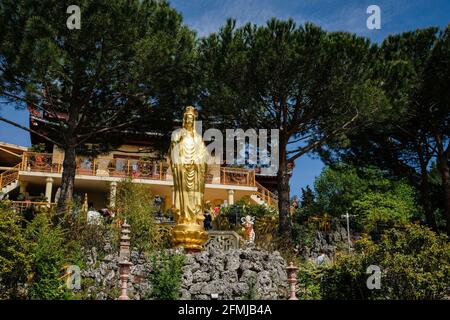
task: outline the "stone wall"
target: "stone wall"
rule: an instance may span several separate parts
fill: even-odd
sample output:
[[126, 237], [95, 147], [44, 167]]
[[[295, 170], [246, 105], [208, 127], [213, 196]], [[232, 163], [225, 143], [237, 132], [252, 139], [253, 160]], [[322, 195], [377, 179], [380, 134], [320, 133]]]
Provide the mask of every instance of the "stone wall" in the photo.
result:
[[321, 231], [317, 231], [314, 238], [311, 246], [306, 246], [302, 248], [297, 248], [301, 256], [312, 259], [316, 258], [322, 251], [325, 254], [331, 259], [335, 256], [336, 252], [340, 251], [347, 250], [348, 243], [347, 236], [347, 230], [337, 219], [333, 219], [331, 226], [331, 230], [329, 232]]
[[213, 249], [199, 253], [187, 255], [187, 263], [183, 270], [182, 299], [210, 299], [211, 295], [217, 293], [220, 299], [235, 299], [250, 298], [251, 285], [255, 285], [256, 296], [251, 298], [262, 299], [285, 299], [287, 295], [286, 291], [287, 287], [286, 264], [284, 260], [278, 252], [269, 253], [269, 252], [250, 248], [248, 249], [235, 249], [226, 252]]
[[[287, 288], [286, 263], [278, 252], [269, 252], [252, 248], [223, 251], [212, 248], [199, 253], [186, 254], [186, 261], [183, 270], [183, 275], [181, 289], [181, 298], [197, 300], [202, 299], [211, 299], [211, 294], [218, 294], [219, 299], [242, 299], [246, 298], [263, 299], [287, 299]], [[87, 298], [103, 300], [108, 299], [116, 299], [119, 294], [119, 259], [117, 254], [111, 253], [98, 262], [95, 249], [89, 251], [88, 267], [81, 272], [83, 289]], [[131, 257], [131, 275], [128, 285], [130, 298], [139, 300], [148, 298], [148, 293], [151, 289], [151, 284], [148, 280], [153, 267], [145, 255], [132, 250]]]

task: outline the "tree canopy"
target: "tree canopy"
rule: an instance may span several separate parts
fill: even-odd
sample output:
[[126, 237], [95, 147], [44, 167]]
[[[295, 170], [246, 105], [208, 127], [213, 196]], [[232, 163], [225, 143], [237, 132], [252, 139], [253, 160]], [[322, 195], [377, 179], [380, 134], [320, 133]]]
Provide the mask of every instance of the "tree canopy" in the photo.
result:
[[204, 72], [206, 86], [199, 102], [207, 115], [219, 115], [219, 120], [230, 126], [245, 128], [279, 129], [279, 156], [278, 189], [280, 220], [280, 233], [288, 232], [290, 227], [289, 214], [289, 176], [287, 166], [298, 158], [314, 150], [326, 142], [342, 138], [346, 130], [359, 127], [371, 118], [384, 105], [385, 97], [374, 74], [377, 50], [368, 40], [346, 32], [327, 32], [312, 24], [296, 25], [293, 20], [282, 21], [273, 18], [264, 26], [246, 25], [237, 29], [234, 20], [228, 20], [226, 24], [219, 32], [202, 39], [199, 49], [199, 60]]
[[[182, 106], [192, 102], [195, 96], [195, 86], [194, 33], [182, 24], [182, 17], [164, 1], [129, 1], [83, 0], [78, 3], [81, 10], [81, 28], [71, 30], [66, 27], [68, 1], [47, 0], [43, 1], [21, 1], [5, 0], [0, 5], [0, 95], [14, 105], [31, 107], [51, 121], [46, 122], [46, 134], [30, 130], [63, 149], [65, 153], [60, 204], [71, 199], [75, 170], [75, 153], [84, 148], [88, 142], [101, 151], [107, 150], [110, 145], [120, 143], [120, 138], [131, 132], [145, 133], [150, 130], [164, 133], [171, 129], [173, 116]], [[3, 117], [2, 121], [27, 129]]]
[[384, 40], [380, 47], [380, 61], [377, 74], [383, 80], [381, 86], [387, 97], [390, 107], [383, 118], [370, 124], [362, 131], [349, 134], [347, 144], [331, 148], [331, 153], [322, 152], [324, 159], [329, 163], [344, 161], [359, 165], [373, 164], [388, 170], [397, 177], [405, 177], [420, 191], [421, 203], [430, 226], [435, 229], [437, 228], [435, 213], [436, 205], [432, 203], [432, 188], [429, 175], [434, 163], [441, 176], [441, 186], [444, 197], [444, 214], [447, 218], [447, 232], [450, 232], [449, 211], [450, 206], [449, 169], [448, 165], [450, 152], [449, 125], [448, 83], [449, 75], [448, 69], [449, 61], [449, 28], [440, 31], [436, 28], [432, 27], [390, 36]]

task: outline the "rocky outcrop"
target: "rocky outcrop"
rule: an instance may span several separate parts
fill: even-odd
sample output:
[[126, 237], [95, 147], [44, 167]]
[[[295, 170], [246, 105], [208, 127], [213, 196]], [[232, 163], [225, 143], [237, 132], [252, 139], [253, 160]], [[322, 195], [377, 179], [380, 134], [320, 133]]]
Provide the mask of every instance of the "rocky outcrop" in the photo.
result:
[[284, 260], [278, 252], [269, 253], [269, 252], [252, 248], [246, 249], [237, 249], [226, 251], [227, 252], [213, 249], [199, 253], [187, 255], [187, 263], [183, 269], [182, 299], [210, 299], [212, 294], [218, 294], [219, 299], [241, 299], [245, 298], [262, 299], [284, 299], [286, 296], [287, 282], [286, 269], [286, 264]]
[[348, 242], [347, 237], [347, 233], [346, 228], [341, 225], [337, 219], [333, 219], [332, 224], [331, 230], [327, 232], [323, 231], [316, 231], [316, 233], [311, 246], [306, 246], [302, 248], [297, 248], [300, 255], [307, 259], [314, 259], [318, 257], [322, 252], [326, 255], [331, 259], [337, 251], [347, 250]]
[[[183, 271], [181, 290], [181, 299], [211, 299], [213, 294], [217, 294], [219, 299], [285, 299], [287, 295], [287, 286], [286, 263], [278, 252], [270, 252], [253, 248], [224, 251], [213, 248], [199, 253], [187, 254]], [[119, 295], [119, 258], [117, 254], [109, 254], [100, 261], [97, 260], [95, 248], [88, 254], [88, 267], [81, 274], [85, 293], [88, 298], [104, 300], [105, 299], [116, 299]], [[151, 284], [148, 279], [152, 270], [152, 265], [146, 256], [133, 250], [131, 254], [131, 274], [128, 285], [130, 299], [147, 299], [151, 290]]]

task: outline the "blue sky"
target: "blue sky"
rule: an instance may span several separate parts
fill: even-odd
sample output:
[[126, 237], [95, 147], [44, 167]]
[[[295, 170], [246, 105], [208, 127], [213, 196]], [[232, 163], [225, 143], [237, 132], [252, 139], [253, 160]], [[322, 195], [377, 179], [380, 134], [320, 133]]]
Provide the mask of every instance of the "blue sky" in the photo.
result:
[[[178, 0], [174, 0], [170, 3], [183, 14], [185, 23], [197, 31], [198, 35], [203, 36], [218, 30], [228, 17], [236, 19], [239, 25], [249, 22], [263, 24], [272, 17], [283, 19], [292, 18], [299, 24], [307, 22], [312, 22], [330, 31], [342, 30], [356, 33], [369, 38], [376, 42], [380, 42], [390, 34], [431, 26], [445, 27], [450, 21], [450, 0], [336, 0]], [[323, 165], [320, 160], [306, 156], [297, 160], [291, 184], [291, 190], [293, 194], [299, 194], [300, 188], [313, 183], [316, 176], [321, 172]], [[4, 123], [0, 121], [0, 141], [29, 146], [30, 142], [28, 133]], [[366, 10], [369, 5], [378, 5], [381, 10], [381, 30], [369, 30], [366, 26], [366, 21], [368, 17]], [[5, 105], [0, 105], [0, 115], [24, 125], [28, 126], [28, 115], [26, 111], [15, 110]]]

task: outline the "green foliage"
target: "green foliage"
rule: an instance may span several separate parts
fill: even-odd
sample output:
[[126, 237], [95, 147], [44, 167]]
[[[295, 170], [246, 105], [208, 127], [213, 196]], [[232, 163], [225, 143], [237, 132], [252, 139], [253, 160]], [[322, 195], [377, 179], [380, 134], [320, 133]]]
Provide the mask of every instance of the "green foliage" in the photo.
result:
[[258, 300], [259, 296], [258, 289], [257, 276], [254, 274], [253, 274], [248, 278], [247, 283], [248, 288], [247, 292], [243, 298], [246, 300]]
[[[18, 108], [32, 107], [46, 116], [48, 123], [39, 134], [47, 141], [64, 149], [65, 155], [58, 211], [64, 210], [66, 201], [72, 199], [76, 162], [75, 154], [96, 155], [118, 147], [132, 134], [134, 139], [140, 134], [146, 135], [150, 126], [152, 131], [165, 134], [173, 130], [173, 120], [181, 111], [180, 106], [192, 103], [198, 91], [197, 70], [194, 57], [195, 34], [183, 24], [181, 15], [165, 1], [147, 0], [84, 0], [79, 2], [82, 23], [80, 30], [72, 30], [67, 27], [67, 9], [70, 3], [58, 0], [43, 0], [38, 3], [34, 0], [2, 0], [0, 7], [0, 59], [2, 66], [0, 72], [0, 95], [2, 102]], [[168, 139], [155, 139], [154, 148], [163, 151]], [[55, 117], [55, 113], [67, 115], [63, 117]]]
[[419, 211], [416, 204], [414, 191], [412, 187], [404, 183], [400, 183], [394, 185], [392, 190], [383, 193], [371, 192], [365, 194], [359, 199], [354, 201], [353, 204], [354, 211], [358, 216], [363, 217], [364, 229], [369, 232], [376, 230], [378, 226], [389, 227], [405, 225], [411, 221], [412, 217], [418, 216]]
[[316, 267], [314, 263], [310, 261], [301, 264], [297, 273], [297, 283], [298, 285], [297, 296], [299, 300], [317, 300], [321, 299], [321, 287], [322, 279], [325, 267]]
[[41, 143], [37, 144], [33, 144], [30, 148], [29, 146], [28, 151], [32, 152], [41, 153], [46, 152], [46, 148], [45, 143]]
[[151, 291], [147, 293], [149, 297], [162, 300], [175, 300], [180, 298], [180, 288], [182, 281], [182, 277], [183, 273], [182, 269], [185, 263], [185, 256], [183, 255], [167, 251], [161, 251], [161, 252], [153, 254], [152, 259], [152, 271], [150, 275]]
[[382, 176], [382, 172], [373, 167], [359, 169], [345, 164], [341, 164], [332, 168], [327, 166], [315, 182], [315, 209], [320, 213], [327, 213], [337, 217], [349, 210], [352, 206], [353, 202], [369, 191], [373, 190], [382, 192], [388, 189], [390, 185], [390, 181]]
[[315, 181], [315, 202], [304, 209], [300, 208], [300, 213], [305, 211], [307, 215], [328, 213], [336, 217], [340, 217], [347, 212], [353, 216], [350, 220], [352, 229], [359, 230], [371, 231], [375, 229], [378, 223], [385, 226], [406, 224], [413, 218], [420, 218], [422, 214], [416, 203], [416, 194], [413, 188], [405, 182], [393, 180], [387, 177], [385, 172], [373, 167], [361, 168], [341, 164], [331, 168], [327, 166]]
[[95, 247], [100, 257], [107, 253], [103, 250], [107, 243], [114, 240], [114, 236], [115, 226], [106, 222], [102, 218], [102, 223], [98, 224], [91, 224], [87, 222], [87, 216], [85, 212], [81, 211], [81, 204], [76, 201], [72, 201], [69, 206], [69, 210], [65, 211], [60, 215], [56, 215], [54, 211], [48, 212], [48, 215], [53, 219], [53, 224], [59, 226], [64, 230], [65, 238], [65, 244], [67, 247], [68, 256], [66, 257], [70, 260], [77, 261], [76, 265], [82, 266], [85, 262], [85, 257], [83, 256], [82, 249], [86, 249], [88, 250]]
[[[384, 80], [379, 84], [388, 99], [387, 106], [378, 121], [368, 122], [361, 132], [349, 132], [346, 144], [335, 145], [322, 154], [324, 159], [329, 163], [344, 162], [360, 166], [374, 165], [389, 171], [392, 176], [407, 179], [420, 193], [419, 200], [429, 226], [437, 230], [443, 212], [447, 222], [447, 234], [450, 235], [450, 212], [444, 208], [450, 208], [450, 188], [444, 186], [450, 182], [444, 183], [445, 175], [448, 170], [445, 165], [436, 167], [441, 174], [440, 190], [430, 184], [433, 167], [435, 163], [445, 164], [449, 162], [450, 152], [445, 152], [449, 139], [449, 96], [450, 88], [448, 78], [450, 67], [448, 56], [450, 55], [450, 25], [443, 29], [432, 27], [391, 35], [385, 39], [379, 47], [379, 62], [376, 67], [378, 77]], [[436, 195], [442, 193], [442, 197], [436, 199]]]
[[228, 216], [234, 216], [243, 217], [249, 215], [254, 217], [267, 216], [273, 216], [277, 215], [277, 211], [275, 208], [264, 205], [251, 203], [245, 199], [241, 199], [241, 200], [232, 205], [228, 205], [221, 210], [221, 214]]
[[21, 227], [22, 219], [6, 202], [0, 202], [0, 289], [0, 298], [5, 298], [9, 297], [14, 298], [18, 297], [17, 287], [19, 283], [24, 283], [26, 279], [27, 275], [30, 270], [31, 260], [29, 253], [31, 243], [25, 236]]
[[143, 252], [149, 252], [159, 247], [161, 240], [159, 237], [158, 230], [154, 218], [157, 208], [154, 202], [154, 198], [151, 193], [148, 187], [144, 185], [135, 184], [128, 180], [124, 180], [119, 183], [117, 187], [116, 205], [119, 219], [127, 221], [131, 226], [131, 246], [134, 247]]
[[377, 51], [368, 40], [346, 32], [328, 32], [310, 23], [298, 26], [292, 19], [280, 20], [273, 18], [264, 25], [247, 24], [241, 27], [236, 27], [236, 21], [229, 19], [221, 29], [202, 40], [199, 47], [199, 59], [205, 74], [205, 89], [200, 101], [205, 116], [215, 120], [220, 119], [222, 127], [259, 128], [276, 128], [280, 130], [279, 150], [288, 150], [280, 160], [279, 181], [277, 185], [280, 208], [280, 232], [287, 236], [290, 231], [288, 202], [290, 197], [289, 193], [286, 163], [293, 162], [298, 158], [316, 149], [323, 143], [343, 140], [350, 127], [355, 131], [377, 115], [387, 105], [384, 93], [380, 88], [379, 79], [373, 74]]
[[[321, 291], [324, 299], [440, 299], [450, 294], [450, 244], [445, 236], [437, 234], [426, 227], [415, 225], [410, 225], [403, 229], [392, 229], [385, 232], [379, 242], [375, 242], [366, 237], [357, 242], [355, 253], [348, 255], [338, 256], [335, 265], [325, 271]], [[382, 273], [381, 280], [381, 290], [368, 290], [366, 284], [367, 277], [366, 270], [369, 265], [376, 265], [380, 267]]]
[[32, 269], [33, 279], [29, 289], [29, 296], [33, 299], [42, 299], [51, 300], [64, 298], [65, 292], [61, 287], [64, 282], [58, 278], [61, 276], [61, 269], [65, 262], [65, 257], [64, 236], [63, 232], [59, 226], [53, 226], [47, 215], [43, 213], [39, 213], [35, 218], [28, 226], [26, 232], [27, 236], [33, 243], [33, 247], [31, 251], [32, 263]]
[[312, 245], [318, 230], [317, 225], [316, 223], [308, 222], [302, 222], [298, 223], [294, 223], [293, 228], [293, 241], [298, 245], [301, 247], [305, 247], [306, 246], [310, 247]]

